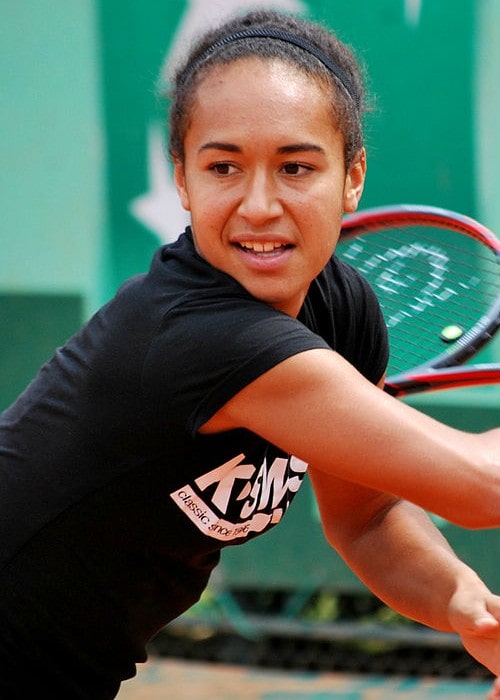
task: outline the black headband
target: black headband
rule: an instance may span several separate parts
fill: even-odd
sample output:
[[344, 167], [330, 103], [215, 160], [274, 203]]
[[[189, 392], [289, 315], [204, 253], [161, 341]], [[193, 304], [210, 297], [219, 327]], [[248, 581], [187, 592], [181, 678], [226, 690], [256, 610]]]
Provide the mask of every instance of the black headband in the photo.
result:
[[248, 38], [271, 38], [292, 44], [306, 51], [318, 59], [339, 81], [348, 95], [359, 110], [359, 96], [351, 80], [344, 70], [333, 61], [319, 48], [307, 40], [299, 36], [289, 32], [278, 29], [270, 28], [247, 28], [226, 36], [218, 40], [208, 47], [194, 63], [186, 69], [183, 79], [194, 70], [207, 58], [216, 50], [230, 43]]

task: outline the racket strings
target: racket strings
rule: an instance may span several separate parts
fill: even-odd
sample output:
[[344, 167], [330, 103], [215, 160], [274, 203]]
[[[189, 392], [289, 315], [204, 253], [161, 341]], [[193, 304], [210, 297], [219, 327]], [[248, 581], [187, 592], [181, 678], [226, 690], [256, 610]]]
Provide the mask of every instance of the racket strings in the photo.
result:
[[499, 255], [476, 237], [469, 237], [454, 228], [432, 228], [425, 224], [385, 227], [384, 223], [364, 234], [357, 228], [355, 237], [350, 236], [340, 240], [337, 250], [338, 257], [355, 267], [371, 284], [379, 299], [388, 328], [392, 354], [389, 367], [389, 373], [399, 373], [424, 363], [441, 354], [457, 352], [467, 342], [498, 302], [500, 295]]

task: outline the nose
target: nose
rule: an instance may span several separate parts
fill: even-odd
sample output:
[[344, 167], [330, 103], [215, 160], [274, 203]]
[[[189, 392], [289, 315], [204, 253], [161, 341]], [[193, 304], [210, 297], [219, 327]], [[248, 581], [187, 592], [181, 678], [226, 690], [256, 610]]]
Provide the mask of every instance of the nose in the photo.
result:
[[272, 219], [280, 217], [284, 211], [280, 200], [278, 196], [277, 187], [272, 174], [260, 170], [251, 175], [245, 183], [245, 190], [237, 211], [245, 220], [253, 225], [261, 225]]

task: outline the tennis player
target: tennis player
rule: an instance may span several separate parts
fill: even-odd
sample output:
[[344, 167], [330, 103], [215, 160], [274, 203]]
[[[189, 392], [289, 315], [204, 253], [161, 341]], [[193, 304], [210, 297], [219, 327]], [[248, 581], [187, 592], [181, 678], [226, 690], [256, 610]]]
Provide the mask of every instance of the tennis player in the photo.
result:
[[[241, 544], [279, 524], [308, 471], [316, 494], [326, 538], [375, 594], [402, 614], [440, 630], [457, 632], [470, 653], [496, 675], [500, 670], [500, 599], [456, 555], [425, 513], [426, 509], [466, 528], [491, 528], [500, 526], [500, 429], [471, 435], [440, 423], [381, 392], [388, 355], [387, 335], [376, 298], [361, 276], [333, 256], [343, 214], [357, 209], [367, 169], [361, 128], [364, 100], [359, 68], [350, 51], [321, 25], [266, 11], [241, 16], [203, 36], [174, 77], [170, 130], [175, 179], [182, 204], [190, 212], [192, 224], [175, 243], [159, 248], [147, 273], [133, 278], [45, 365], [24, 392], [0, 417], [0, 696], [10, 700], [45, 691], [52, 699], [110, 700], [146, 657], [146, 645], [162, 627], [198, 601], [224, 546]], [[403, 156], [394, 173], [404, 177]]]

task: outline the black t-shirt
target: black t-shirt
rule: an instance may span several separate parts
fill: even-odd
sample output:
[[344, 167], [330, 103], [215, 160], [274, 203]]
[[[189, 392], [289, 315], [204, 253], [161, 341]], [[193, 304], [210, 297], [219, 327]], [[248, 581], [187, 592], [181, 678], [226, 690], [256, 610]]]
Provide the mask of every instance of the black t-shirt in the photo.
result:
[[0, 637], [0, 668], [36, 668], [40, 680], [42, 670], [54, 687], [65, 688], [66, 697], [112, 698], [120, 679], [133, 675], [135, 662], [145, 659], [144, 645], [164, 625], [197, 600], [224, 545], [242, 543], [279, 522], [303, 480], [307, 465], [243, 429], [215, 435], [200, 435], [197, 430], [238, 391], [271, 367], [296, 353], [317, 347], [337, 350], [371, 381], [377, 382], [384, 372], [388, 353], [385, 327], [373, 292], [358, 274], [334, 257], [312, 285], [297, 320], [252, 298], [235, 280], [210, 266], [196, 253], [189, 229], [176, 243], [158, 249], [148, 273], [132, 278], [42, 369], [18, 400], [0, 418], [0, 624], [6, 631], [4, 644]]

